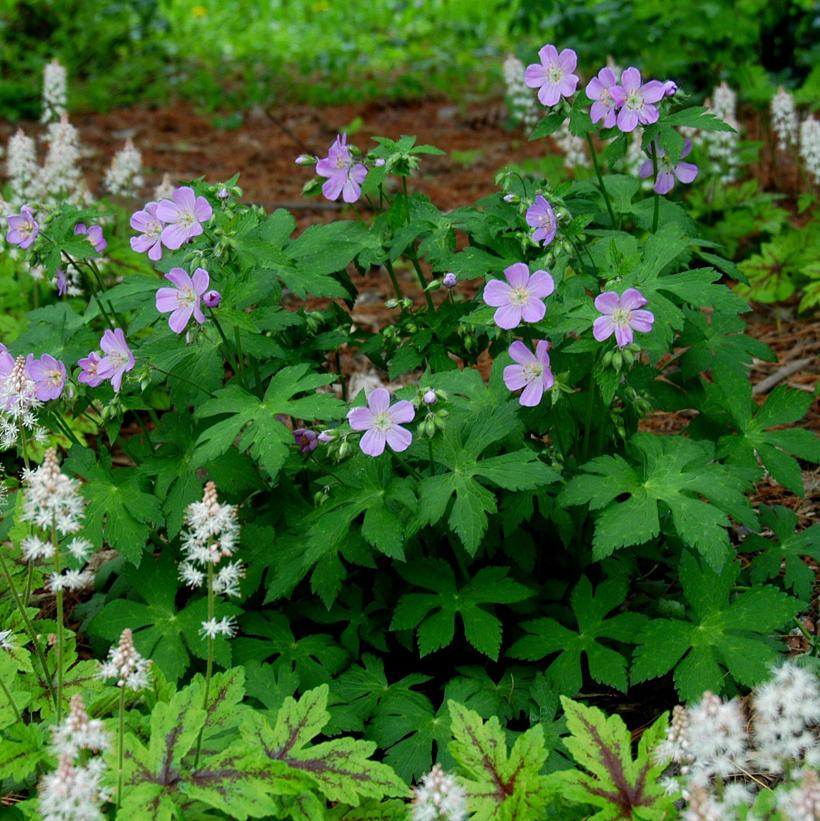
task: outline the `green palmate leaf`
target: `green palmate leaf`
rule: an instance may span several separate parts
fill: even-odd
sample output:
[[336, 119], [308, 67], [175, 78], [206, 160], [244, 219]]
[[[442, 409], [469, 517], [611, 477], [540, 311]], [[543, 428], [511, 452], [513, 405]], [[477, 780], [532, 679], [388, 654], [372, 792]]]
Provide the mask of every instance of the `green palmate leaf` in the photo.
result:
[[7, 779], [20, 784], [33, 776], [51, 758], [48, 749], [50, 738], [46, 725], [37, 723], [23, 724], [19, 722], [3, 730], [0, 746], [0, 778]]
[[803, 531], [797, 531], [798, 518], [794, 512], [783, 506], [762, 508], [760, 518], [762, 527], [771, 529], [773, 538], [768, 538], [763, 535], [753, 534], [740, 545], [743, 552], [756, 553], [751, 565], [751, 577], [753, 584], [758, 585], [771, 578], [778, 577], [783, 569], [783, 584], [806, 602], [810, 599], [815, 577], [814, 569], [804, 560], [808, 558], [820, 563], [820, 523], [815, 523]]
[[571, 603], [578, 627], [577, 632], [567, 628], [552, 618], [542, 618], [527, 622], [522, 625], [529, 635], [516, 641], [508, 653], [512, 657], [535, 661], [558, 654], [547, 669], [547, 678], [560, 692], [576, 694], [582, 687], [582, 657], [586, 658], [590, 674], [595, 681], [626, 691], [627, 687], [627, 661], [620, 653], [600, 640], [606, 639], [623, 643], [634, 643], [637, 635], [647, 622], [647, 617], [636, 613], [621, 613], [608, 617], [609, 613], [626, 600], [627, 584], [619, 580], [608, 580], [599, 585], [594, 594], [590, 581], [583, 577], [571, 594]]
[[601, 456], [582, 466], [583, 473], [569, 481], [558, 501], [568, 505], [589, 504], [590, 510], [597, 512], [593, 549], [595, 558], [602, 558], [623, 547], [642, 543], [659, 536], [666, 509], [670, 514], [674, 530], [683, 542], [699, 551], [714, 568], [720, 568], [729, 554], [729, 516], [750, 527], [756, 526], [756, 517], [744, 494], [749, 485], [748, 471], [715, 463], [711, 446], [706, 442], [697, 442], [679, 437], [637, 433], [630, 441], [630, 448], [642, 464], [634, 466], [619, 456]]
[[675, 684], [681, 699], [687, 702], [696, 700], [706, 689], [718, 693], [726, 689], [727, 676], [750, 688], [765, 679], [778, 654], [774, 634], [791, 620], [802, 608], [801, 602], [771, 587], [757, 587], [734, 597], [730, 594], [740, 569], [737, 561], [726, 562], [720, 574], [701, 566], [695, 555], [685, 552], [681, 560], [679, 571], [690, 620], [654, 619], [640, 633], [632, 670], [632, 681], [639, 682], [663, 675], [674, 669]]
[[713, 114], [708, 108], [700, 106], [694, 106], [679, 111], [663, 118], [664, 125], [679, 127], [683, 126], [706, 131], [720, 131], [731, 132], [736, 131], [733, 127]]
[[[197, 449], [194, 457], [196, 466], [205, 464], [226, 452], [239, 437], [238, 450], [249, 452], [271, 478], [275, 479], [293, 444], [292, 432], [275, 417], [282, 415], [308, 420], [333, 418], [341, 415], [343, 404], [330, 393], [318, 393], [315, 389], [330, 384], [335, 378], [332, 374], [310, 373], [310, 364], [288, 366], [277, 372], [270, 382], [262, 400], [234, 384], [216, 392], [215, 398], [203, 403], [197, 410], [197, 418], [225, 417], [204, 430], [197, 441]], [[299, 393], [309, 393], [307, 397], [296, 398]]]
[[279, 711], [272, 726], [260, 713], [252, 713], [246, 720], [243, 731], [248, 746], [260, 750], [271, 764], [273, 773], [277, 773], [282, 765], [300, 774], [320, 792], [327, 801], [357, 806], [363, 799], [405, 796], [409, 791], [406, 785], [388, 765], [369, 760], [377, 745], [371, 742], [345, 738], [311, 744], [331, 718], [327, 710], [328, 686], [324, 685], [307, 692], [298, 700], [287, 698]]
[[736, 379], [724, 387], [723, 402], [738, 428], [736, 433], [722, 438], [719, 443], [719, 453], [725, 456], [733, 463], [755, 467], [758, 459], [777, 482], [795, 493], [802, 495], [804, 490], [800, 466], [796, 458], [816, 463], [820, 462], [820, 437], [807, 429], [796, 428], [772, 430], [772, 428], [794, 424], [806, 414], [814, 398], [812, 394], [783, 386], [777, 387], [755, 413], [750, 383]]
[[82, 485], [82, 492], [88, 503], [85, 511], [84, 528], [85, 535], [99, 547], [104, 541], [119, 551], [133, 564], [139, 565], [150, 532], [162, 525], [163, 517], [159, 500], [147, 490], [147, 483], [137, 470], [124, 468], [112, 470], [111, 457], [103, 450], [97, 463], [92, 450], [74, 446], [63, 466], [66, 471], [81, 476], [85, 481]]
[[555, 111], [548, 114], [540, 120], [532, 131], [529, 137], [530, 141], [549, 136], [558, 131], [566, 119], [566, 113], [562, 111]]
[[423, 656], [447, 646], [454, 640], [456, 614], [460, 615], [468, 642], [480, 652], [497, 660], [502, 638], [502, 623], [492, 612], [485, 609], [488, 605], [516, 603], [532, 596], [532, 590], [506, 577], [510, 569], [501, 567], [489, 567], [479, 570], [467, 584], [458, 588], [452, 568], [441, 559], [419, 560], [399, 571], [407, 580], [432, 593], [410, 593], [403, 595], [396, 606], [390, 628], [394, 630], [416, 629], [420, 654]]
[[578, 767], [549, 775], [550, 785], [565, 801], [601, 808], [590, 819], [605, 821], [609, 819], [632, 819], [644, 821], [667, 819], [672, 811], [674, 798], [667, 795], [659, 780], [667, 765], [656, 763], [653, 757], [654, 748], [664, 737], [668, 722], [665, 714], [642, 734], [635, 759], [632, 754], [631, 733], [618, 715], [607, 717], [600, 709], [586, 706], [562, 696], [561, 700], [570, 734], [562, 740]]
[[504, 730], [495, 716], [484, 722], [479, 714], [450, 699], [448, 704], [451, 720], [453, 740], [450, 744], [450, 752], [457, 763], [468, 798], [468, 804], [473, 821], [534, 821], [546, 817], [547, 779], [540, 772], [548, 756], [542, 728], [539, 724], [520, 735], [509, 752]]

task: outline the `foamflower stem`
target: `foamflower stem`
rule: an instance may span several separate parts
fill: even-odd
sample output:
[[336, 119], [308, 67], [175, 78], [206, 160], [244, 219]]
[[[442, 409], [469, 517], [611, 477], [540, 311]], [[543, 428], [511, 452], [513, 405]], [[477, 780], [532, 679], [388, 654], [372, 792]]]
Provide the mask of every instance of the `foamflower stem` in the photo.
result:
[[[206, 724], [207, 722], [207, 709], [209, 698], [210, 685], [213, 669], [214, 647], [214, 637], [208, 634], [207, 641], [207, 656], [203, 708], [206, 712]], [[207, 618], [209, 622], [213, 622], [215, 615], [215, 600], [213, 563], [209, 562], [208, 566], [207, 593]], [[199, 762], [205, 725], [204, 722], [197, 737], [194, 766], [197, 767]]]
[[613, 228], [617, 227], [616, 219], [607, 190], [605, 186], [598, 161], [597, 155], [591, 135], [587, 132], [586, 139], [589, 147], [595, 173], [597, 177], [600, 189], [605, 201], [606, 206], [611, 222]]
[[120, 692], [118, 706], [118, 757], [117, 786], [115, 810], [118, 812], [121, 804], [123, 781], [124, 751], [124, 726], [125, 704], [125, 684], [121, 682]]

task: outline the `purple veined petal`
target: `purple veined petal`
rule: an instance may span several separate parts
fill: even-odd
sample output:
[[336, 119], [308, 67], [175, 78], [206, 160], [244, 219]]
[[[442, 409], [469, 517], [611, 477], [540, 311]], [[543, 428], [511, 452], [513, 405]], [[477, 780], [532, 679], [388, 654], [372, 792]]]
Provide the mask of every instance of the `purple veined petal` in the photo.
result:
[[616, 342], [619, 348], [623, 348], [632, 343], [634, 337], [631, 327], [615, 324], [615, 336]]
[[613, 110], [602, 103], [595, 101], [590, 108], [590, 116], [593, 123], [597, 123], [598, 121], [606, 118]]
[[645, 104], [639, 114], [639, 121], [645, 125], [652, 124], [658, 121], [659, 117], [659, 110], [653, 105], [649, 104]]
[[596, 297], [594, 303], [596, 310], [605, 315], [611, 314], [621, 306], [620, 297], [615, 291], [608, 291], [600, 294]]
[[188, 239], [191, 239], [204, 233], [204, 229], [199, 222], [195, 222], [187, 228]]
[[380, 387], [373, 390], [367, 396], [367, 405], [374, 414], [386, 413], [389, 409], [390, 403], [390, 394], [388, 390]]
[[692, 183], [698, 175], [699, 171], [698, 166], [692, 163], [681, 162], [674, 168], [674, 173], [680, 182], [685, 183]]
[[156, 239], [151, 247], [148, 252], [148, 257], [151, 261], [155, 262], [161, 259], [162, 255], [162, 244], [160, 239]]
[[529, 383], [522, 392], [519, 398], [519, 403], [525, 407], [535, 407], [540, 403], [543, 396], [544, 390], [543, 382], [539, 380]]
[[543, 375], [543, 386], [544, 390], [548, 390], [552, 388], [554, 384], [554, 376], [548, 365], [545, 368]]
[[562, 78], [558, 85], [559, 85], [559, 89], [562, 96], [567, 97], [571, 96], [575, 93], [579, 80], [579, 76], [572, 74], [568, 74]]
[[161, 241], [164, 246], [171, 250], [178, 250], [190, 237], [191, 228], [187, 228], [177, 223], [171, 223], [164, 227], [161, 234]]
[[535, 354], [535, 358], [540, 364], [546, 368], [549, 368], [550, 360], [548, 352], [550, 345], [549, 341], [545, 340], [540, 340], [536, 343]]
[[342, 193], [343, 202], [350, 204], [355, 203], [359, 198], [361, 194], [361, 191], [360, 187], [352, 178], [348, 177], [343, 184]]
[[197, 197], [193, 189], [189, 186], [183, 186], [178, 188], [173, 192], [172, 197], [173, 202], [177, 204], [181, 209], [192, 212], [195, 211]]
[[538, 55], [543, 65], [547, 66], [551, 64], [557, 64], [559, 57], [556, 47], [552, 44], [546, 44], [539, 50]]
[[[597, 77], [593, 77], [588, 83], [585, 89], [585, 93], [588, 98], [593, 101], [598, 101], [605, 87]], [[595, 122], [594, 118], [592, 122]]]
[[627, 95], [624, 89], [620, 85], [615, 85], [609, 88], [609, 92], [617, 108], [625, 104]]
[[639, 177], [643, 179], [650, 177], [653, 174], [654, 168], [652, 160], [646, 160], [641, 163], [639, 170]]
[[616, 111], [614, 107], [608, 109], [604, 118], [603, 123], [604, 128], [611, 128], [615, 127], [617, 119]]
[[524, 387], [527, 383], [524, 377], [523, 367], [520, 365], [509, 365], [504, 368], [503, 373], [503, 380], [506, 387], [511, 391], [517, 391]]
[[593, 324], [593, 335], [597, 342], [601, 342], [609, 338], [615, 332], [615, 325], [610, 315], [605, 315], [597, 318]]
[[512, 288], [509, 284], [499, 279], [491, 279], [485, 286], [483, 293], [483, 301], [488, 305], [495, 307], [500, 307], [510, 304]]
[[337, 169], [335, 163], [330, 158], [322, 158], [317, 162], [315, 167], [317, 175], [324, 177], [329, 177], [336, 173]]
[[366, 166], [362, 163], [358, 163], [353, 165], [349, 172], [350, 177], [358, 184], [362, 184], [367, 176], [368, 170]]
[[524, 73], [524, 80], [526, 85], [531, 88], [538, 88], [546, 82], [547, 74], [546, 68], [541, 64], [529, 64]]
[[508, 304], [498, 308], [495, 312], [494, 317], [494, 321], [497, 326], [505, 330], [510, 330], [516, 327], [521, 323], [522, 315], [522, 307]]
[[623, 133], [630, 133], [637, 127], [639, 119], [638, 113], [630, 108], [622, 107], [617, 116], [617, 126]]
[[394, 424], [386, 433], [386, 439], [387, 443], [392, 450], [396, 452], [402, 452], [408, 449], [412, 442], [412, 433], [406, 429]]
[[357, 407], [350, 410], [347, 415], [348, 421], [352, 429], [358, 431], [367, 430], [373, 426], [375, 420], [374, 413], [367, 407]]
[[161, 313], [167, 313], [176, 310], [180, 307], [179, 302], [179, 290], [172, 288], [162, 287], [156, 293], [155, 302], [156, 310]]
[[205, 269], [198, 267], [191, 278], [191, 282], [194, 290], [197, 295], [200, 296], [208, 290], [210, 282], [209, 274]]
[[116, 332], [109, 329], [103, 333], [100, 342], [100, 347], [103, 352], [107, 354], [119, 351], [121, 343], [120, 339]]
[[603, 67], [598, 73], [597, 78], [603, 87], [610, 88], [616, 85], [618, 81], [613, 70], [609, 67]]
[[645, 83], [641, 88], [641, 93], [644, 99], [648, 103], [656, 103], [662, 99], [665, 95], [665, 88], [664, 83], [655, 80]]
[[559, 84], [547, 81], [540, 87], [537, 95], [540, 102], [546, 107], [551, 107], [556, 105], [561, 99], [561, 94]]
[[330, 175], [322, 187], [322, 192], [326, 199], [333, 201], [337, 200], [341, 194], [347, 180], [347, 176], [345, 170], [336, 169], [332, 175]]
[[639, 89], [641, 85], [641, 78], [640, 71], [636, 68], [631, 66], [623, 71], [620, 81], [620, 85], [628, 92]]
[[670, 192], [674, 186], [675, 182], [675, 177], [673, 173], [669, 171], [659, 171], [654, 187], [655, 192], [660, 195], [664, 195]]
[[158, 221], [166, 223], [172, 223], [177, 221], [180, 217], [182, 210], [175, 202], [166, 199], [158, 202], [156, 210], [156, 217]]
[[512, 288], [522, 288], [527, 287], [530, 274], [528, 266], [524, 262], [519, 262], [507, 267], [504, 271], [505, 277]]
[[179, 290], [192, 288], [192, 283], [191, 278], [187, 272], [181, 267], [173, 267], [165, 274], [165, 278], [172, 283]]
[[685, 158], [687, 156], [691, 153], [693, 145], [691, 139], [687, 137], [684, 141], [684, 145], [680, 155], [681, 159]]
[[144, 253], [154, 246], [157, 241], [155, 237], [150, 237], [144, 234], [143, 234], [130, 238], [130, 244], [133, 251], [140, 253]]
[[534, 354], [530, 350], [521, 340], [516, 340], [508, 347], [508, 353], [513, 360], [520, 365], [530, 364], [536, 361]]
[[563, 48], [557, 58], [557, 64], [568, 74], [574, 72], [577, 65], [577, 54], [573, 49], [567, 48]]
[[384, 452], [386, 440], [386, 436], [385, 432], [372, 428], [365, 432], [360, 441], [360, 449], [367, 455], [374, 457], [380, 456]]
[[192, 314], [195, 321], [199, 324], [204, 324], [206, 318], [202, 311], [199, 301], [198, 299], [197, 301], [192, 307]]
[[187, 326], [191, 318], [193, 311], [193, 306], [181, 306], [172, 312], [169, 318], [168, 323], [171, 330], [178, 334], [182, 333]]
[[412, 402], [405, 400], [400, 400], [389, 407], [389, 414], [394, 423], [401, 424], [412, 422], [416, 412]]
[[628, 311], [633, 311], [647, 304], [647, 299], [637, 288], [628, 288], [623, 293], [620, 299], [620, 307]]
[[125, 372], [121, 369], [117, 369], [109, 373], [109, 374], [106, 378], [110, 378], [111, 384], [113, 389], [115, 393], [119, 393], [121, 389], [122, 380]]
[[546, 313], [546, 307], [543, 301], [532, 295], [523, 306], [521, 310], [521, 314], [524, 321], [530, 323], [538, 322], [543, 319]]
[[555, 288], [554, 280], [550, 273], [544, 270], [539, 269], [532, 274], [526, 287], [533, 296], [540, 298], [544, 298], [548, 297], [554, 292]]
[[649, 333], [652, 329], [654, 322], [654, 314], [647, 310], [635, 310], [631, 312], [630, 320], [630, 324], [633, 329], [639, 332], [645, 333]]
[[194, 210], [193, 211], [194, 215], [199, 222], [204, 222], [209, 220], [213, 215], [213, 210], [211, 205], [205, 197], [200, 196], [196, 198]]

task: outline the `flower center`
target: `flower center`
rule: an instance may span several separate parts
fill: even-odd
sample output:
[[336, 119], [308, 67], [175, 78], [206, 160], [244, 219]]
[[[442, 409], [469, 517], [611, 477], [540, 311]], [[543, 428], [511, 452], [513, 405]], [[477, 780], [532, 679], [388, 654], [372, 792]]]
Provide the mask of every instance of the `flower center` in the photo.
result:
[[541, 227], [546, 227], [551, 225], [552, 221], [551, 217], [549, 213], [545, 211], [537, 217], [538, 225]]
[[57, 369], [46, 372], [46, 381], [52, 385], [56, 387], [60, 386], [62, 383], [62, 374]]
[[539, 381], [543, 377], [544, 368], [542, 364], [535, 362], [537, 363], [529, 363], [523, 366], [522, 371], [523, 378], [528, 384], [530, 383]]
[[177, 300], [180, 305], [186, 307], [190, 307], [196, 304], [197, 300], [197, 296], [194, 290], [189, 287], [179, 289]]
[[512, 288], [511, 303], [515, 305], [524, 305], [529, 301], [530, 295], [529, 290], [525, 287], [521, 287], [517, 288]]
[[644, 101], [639, 89], [634, 89], [627, 94], [626, 107], [633, 110], [641, 110], [644, 105]]
[[178, 221], [180, 225], [186, 228], [189, 228], [197, 222], [197, 219], [192, 210], [186, 210], [181, 212], [180, 216]]
[[630, 311], [623, 308], [618, 308], [611, 315], [614, 323], [620, 327], [624, 327], [628, 326], [630, 319]]
[[547, 74], [548, 78], [551, 83], [559, 83], [563, 79], [564, 73], [560, 66], [554, 64], [550, 66]]
[[34, 230], [34, 226], [33, 222], [29, 221], [25, 221], [18, 230], [23, 236], [27, 237], [31, 235]]
[[608, 107], [612, 105], [613, 99], [608, 89], [602, 89], [599, 99], [601, 103]]
[[150, 238], [159, 238], [162, 232], [163, 226], [158, 220], [153, 220], [148, 226], [145, 231], [145, 235]]
[[387, 432], [393, 427], [393, 421], [389, 413], [385, 411], [375, 415], [374, 422], [374, 426], [378, 431]]

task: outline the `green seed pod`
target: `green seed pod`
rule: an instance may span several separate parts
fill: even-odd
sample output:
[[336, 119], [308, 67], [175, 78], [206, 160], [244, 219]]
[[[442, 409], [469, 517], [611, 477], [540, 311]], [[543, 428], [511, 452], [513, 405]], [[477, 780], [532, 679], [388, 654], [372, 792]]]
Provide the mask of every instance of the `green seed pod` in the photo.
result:
[[346, 438], [340, 442], [339, 449], [339, 458], [341, 459], [345, 457], [349, 453], [350, 449], [350, 444]]
[[609, 368], [611, 365], [614, 351], [609, 350], [605, 352], [602, 358], [602, 364], [604, 368]]
[[623, 359], [627, 366], [631, 368], [634, 363], [634, 354], [628, 347], [623, 349], [622, 354]]
[[433, 291], [439, 289], [442, 284], [440, 279], [434, 279], [425, 287], [425, 292]]
[[622, 368], [623, 364], [623, 356], [621, 351], [614, 351], [612, 358], [612, 364], [616, 372], [620, 372]]

